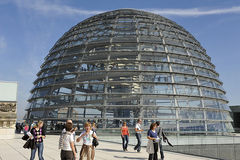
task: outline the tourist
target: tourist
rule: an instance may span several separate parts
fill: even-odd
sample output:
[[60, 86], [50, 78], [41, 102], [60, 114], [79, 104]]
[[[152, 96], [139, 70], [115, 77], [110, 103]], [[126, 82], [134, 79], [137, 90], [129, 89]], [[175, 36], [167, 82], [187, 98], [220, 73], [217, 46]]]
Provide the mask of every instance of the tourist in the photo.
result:
[[148, 129], [147, 136], [148, 140], [147, 149], [146, 149], [149, 154], [149, 159], [147, 160], [158, 160], [158, 154], [157, 156], [158, 148], [158, 141], [159, 139], [156, 131], [157, 125], [156, 123], [152, 123], [149, 130]]
[[[93, 133], [96, 133], [96, 128], [97, 130], [96, 123], [94, 121], [92, 124], [92, 129]], [[92, 150], [92, 156], [95, 157], [95, 149], [96, 145], [95, 147], [93, 143]]]
[[96, 123], [93, 122], [92, 125], [92, 131], [96, 133], [96, 128], [97, 130]]
[[122, 143], [123, 151], [129, 151], [127, 149], [129, 140], [129, 136], [130, 136], [128, 128], [125, 121], [124, 123], [123, 121], [123, 126], [121, 127], [121, 131]]
[[137, 152], [140, 152], [141, 148], [141, 135], [142, 131], [143, 131], [141, 127], [142, 121], [141, 119], [138, 119], [136, 125], [135, 124], [135, 129], [136, 135], [135, 133], [137, 140], [137, 144], [134, 148], [134, 150], [137, 150]]
[[77, 158], [77, 156], [74, 144], [74, 139], [73, 135], [71, 131], [73, 127], [73, 124], [71, 123], [66, 123], [65, 130], [67, 131], [63, 134], [62, 135], [62, 144], [61, 153], [60, 157], [61, 155], [61, 160], [71, 160], [75, 159], [76, 160]]
[[25, 124], [24, 129], [24, 135], [26, 135], [29, 130], [29, 125], [27, 124]]
[[98, 139], [96, 133], [94, 133], [91, 129], [91, 123], [87, 122], [88, 123], [85, 123], [84, 127], [85, 129], [80, 135], [77, 139], [77, 142], [80, 142], [82, 138], [83, 139], [83, 143], [80, 153], [80, 160], [83, 160], [85, 156], [86, 158], [87, 156], [87, 160], [94, 160], [95, 154], [95, 149], [94, 151], [92, 142], [93, 138], [94, 138]]
[[166, 137], [163, 131], [163, 129], [164, 128], [160, 127], [160, 122], [158, 121], [156, 122], [157, 126], [156, 131], [158, 135], [159, 139], [159, 146], [161, 158], [161, 160], [164, 160], [164, 156], [162, 144], [162, 140], [165, 141], [166, 141], [167, 138]]
[[43, 121], [39, 121], [36, 127], [31, 130], [31, 135], [34, 136], [29, 138], [33, 138], [36, 145], [36, 148], [35, 149], [31, 149], [31, 156], [30, 160], [34, 160], [37, 148], [38, 150], [38, 154], [39, 160], [44, 160], [43, 155], [43, 148], [44, 148], [43, 144], [43, 140], [45, 137], [45, 136], [42, 131], [43, 123]]
[[[66, 126], [68, 124], [72, 124], [73, 125], [72, 119], [71, 121], [70, 119], [66, 121], [66, 124], [63, 128], [61, 135], [60, 133], [59, 144], [59, 149], [62, 149], [63, 147], [63, 135], [66, 134], [67, 130], [66, 132]], [[69, 131], [72, 133], [74, 141], [75, 152], [77, 153], [77, 149], [75, 143], [75, 139], [76, 135], [75, 131], [77, 130], [76, 126], [75, 128], [71, 127], [73, 128]]]

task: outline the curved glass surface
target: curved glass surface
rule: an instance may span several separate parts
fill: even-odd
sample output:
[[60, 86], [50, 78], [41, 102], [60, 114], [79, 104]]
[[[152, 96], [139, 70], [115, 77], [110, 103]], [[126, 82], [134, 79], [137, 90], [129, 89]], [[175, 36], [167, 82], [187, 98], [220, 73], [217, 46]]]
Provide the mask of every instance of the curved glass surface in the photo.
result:
[[152, 121], [160, 120], [167, 131], [218, 132], [231, 132], [233, 128], [229, 125], [232, 120], [229, 114], [228, 102], [225, 96], [225, 92], [222, 87], [222, 83], [219, 79], [211, 60], [206, 51], [194, 37], [182, 27], [170, 20], [155, 14], [131, 9], [121, 9], [97, 15], [89, 18], [74, 26], [59, 39], [50, 51], [41, 67], [41, 70], [37, 73], [38, 78], [34, 81], [34, 86], [31, 91], [32, 95], [29, 100], [30, 105], [29, 112], [29, 119], [63, 120], [71, 117], [74, 121], [82, 121], [90, 119], [97, 121], [100, 127], [119, 127], [121, 120], [124, 120], [133, 126], [137, 118], [142, 118], [144, 121], [143, 125], [147, 125]]

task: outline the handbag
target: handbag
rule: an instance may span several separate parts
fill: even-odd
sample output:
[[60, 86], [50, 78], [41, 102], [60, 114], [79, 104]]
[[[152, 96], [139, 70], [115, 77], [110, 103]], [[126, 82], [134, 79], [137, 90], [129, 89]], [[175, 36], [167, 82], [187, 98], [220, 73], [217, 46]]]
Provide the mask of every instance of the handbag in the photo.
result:
[[27, 141], [29, 137], [27, 134], [23, 136], [22, 139], [23, 140]]
[[23, 146], [23, 148], [28, 149], [35, 149], [36, 148], [36, 144], [34, 140], [35, 139], [28, 139], [27, 141]]
[[92, 143], [94, 147], [97, 147], [99, 144], [98, 140], [95, 138], [94, 137]]

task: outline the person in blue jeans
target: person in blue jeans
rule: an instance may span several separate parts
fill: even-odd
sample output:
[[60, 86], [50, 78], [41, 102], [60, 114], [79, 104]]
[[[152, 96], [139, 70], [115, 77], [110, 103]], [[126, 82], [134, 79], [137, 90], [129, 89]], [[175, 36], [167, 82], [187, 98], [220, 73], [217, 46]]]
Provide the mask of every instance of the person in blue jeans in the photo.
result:
[[143, 131], [141, 127], [142, 121], [143, 120], [139, 119], [138, 120], [135, 126], [135, 130], [136, 134], [135, 133], [137, 140], [137, 144], [134, 148], [135, 151], [136, 149], [138, 153], [139, 152], [141, 151], [141, 135], [142, 131]]
[[43, 121], [39, 121], [36, 127], [31, 130], [31, 135], [33, 135], [29, 137], [32, 138], [33, 138], [36, 145], [37, 146], [33, 149], [31, 149], [31, 155], [30, 160], [34, 160], [35, 158], [36, 150], [38, 150], [38, 154], [39, 160], [44, 160], [43, 155], [43, 151], [44, 147], [43, 144], [43, 140], [45, 137], [45, 136], [42, 129], [43, 125]]
[[123, 151], [129, 151], [127, 149], [129, 140], [129, 136], [130, 136], [128, 128], [126, 122], [124, 122], [122, 127], [121, 128], [121, 133], [122, 141]]

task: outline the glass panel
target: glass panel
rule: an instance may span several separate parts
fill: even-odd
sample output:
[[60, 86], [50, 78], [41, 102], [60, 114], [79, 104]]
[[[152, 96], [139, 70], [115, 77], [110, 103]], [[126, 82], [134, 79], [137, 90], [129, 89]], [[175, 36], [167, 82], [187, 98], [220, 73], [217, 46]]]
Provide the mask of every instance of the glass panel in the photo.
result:
[[192, 110], [184, 109], [180, 109], [179, 112], [179, 118], [182, 119], [204, 119], [204, 115], [203, 111], [199, 110]]
[[83, 72], [79, 75], [78, 80], [78, 82], [99, 82], [103, 81], [104, 82], [106, 78], [107, 73], [105, 72], [94, 72], [86, 73], [88, 72]]
[[134, 60], [138, 59], [138, 53], [132, 52], [131, 54], [123, 52], [117, 52], [115, 53], [111, 53], [111, 57], [110, 55], [111, 60]]
[[56, 74], [57, 70], [57, 68], [52, 68], [50, 69], [49, 69], [41, 73], [42, 74], [38, 77], [41, 78], [51, 76], [51, 75]]
[[165, 108], [160, 108], [156, 109], [151, 107], [152, 108], [146, 108], [144, 112], [144, 118], [152, 118], [167, 119], [176, 119], [176, 111], [175, 109]]
[[107, 60], [108, 56], [106, 53], [91, 53], [89, 54], [84, 54], [83, 59], [83, 61], [93, 61], [96, 60], [94, 61], [99, 60]]
[[137, 51], [137, 44], [135, 43], [123, 43], [121, 44], [114, 44], [112, 47], [112, 51]]
[[187, 53], [185, 49], [181, 47], [172, 46], [166, 45], [166, 47], [169, 53], [174, 53], [183, 55], [187, 55]]
[[72, 56], [68, 56], [63, 58], [61, 62], [61, 64], [65, 64], [70, 63], [78, 62], [81, 57], [82, 56], [76, 55]]
[[142, 53], [141, 58], [143, 60], [156, 61], [167, 62], [167, 56], [165, 54], [151, 53]]
[[38, 89], [37, 92], [36, 98], [37, 97], [41, 97], [45, 96], [49, 94], [50, 88], [40, 88], [42, 89]]
[[130, 76], [118, 75], [114, 76], [113, 75], [109, 76], [108, 80], [111, 81], [135, 81], [133, 82], [139, 81], [139, 76], [138, 75], [134, 76], [136, 75]]
[[50, 105], [61, 105], [61, 106], [65, 104], [69, 104], [72, 100], [72, 96], [68, 95], [64, 95], [60, 96], [56, 96], [51, 98], [50, 101]]
[[178, 106], [181, 107], [202, 107], [202, 104], [200, 99], [196, 98], [177, 98]]
[[232, 121], [233, 119], [232, 120], [231, 116], [229, 112], [222, 112], [222, 114], [223, 120]]
[[143, 93], [147, 93], [162, 94], [173, 94], [173, 90], [172, 85], [165, 85], [161, 84], [157, 85], [153, 84], [144, 84], [142, 85], [143, 89]]
[[163, 64], [149, 63], [143, 63], [142, 66], [142, 70], [147, 71], [169, 71], [169, 67], [168, 64], [162, 63]]
[[69, 66], [62, 66], [59, 68], [59, 72], [57, 72], [61, 74], [62, 72], [62, 74], [76, 72], [78, 71], [79, 65], [73, 65]]
[[154, 44], [140, 44], [140, 51], [151, 51], [164, 52], [165, 50], [163, 46], [164, 45]]
[[49, 85], [54, 83], [54, 78], [50, 77], [43, 79], [38, 83], [38, 87], [41, 87]]
[[98, 52], [103, 51], [108, 51], [110, 46], [108, 45], [102, 45], [96, 46], [98, 45], [94, 45], [92, 46], [88, 46], [88, 49], [87, 47], [85, 52], [90, 53]]
[[115, 62], [117, 63], [110, 63], [109, 66], [110, 70], [138, 70], [138, 64], [133, 64], [129, 63], [125, 64], [126, 63], [121, 63], [117, 62], [119, 63]]
[[129, 96], [121, 95], [108, 95], [107, 104], [110, 105], [138, 105], [140, 102], [140, 98], [136, 96], [131, 96], [127, 95]]
[[199, 95], [199, 91], [197, 87], [192, 86], [180, 85], [175, 85], [176, 91], [177, 94], [182, 95]]
[[139, 93], [140, 91], [140, 85], [136, 83], [128, 84], [122, 84], [124, 83], [117, 85], [110, 85], [109, 83], [108, 92], [109, 93]]
[[105, 70], [105, 64], [103, 63], [96, 63], [94, 64], [81, 64], [81, 71], [98, 71]]
[[173, 64], [171, 65], [172, 67], [173, 72], [174, 72], [189, 73], [194, 74], [193, 67], [191, 66], [181, 65]]
[[196, 77], [191, 76], [187, 75], [174, 75], [174, 82], [176, 83], [191, 84], [197, 84], [197, 82]]
[[205, 131], [205, 125], [204, 121], [188, 120], [183, 120], [179, 122], [180, 127], [180, 131]]
[[215, 108], [219, 109], [219, 105], [217, 101], [215, 100], [205, 99], [203, 100], [205, 108]]
[[72, 92], [72, 87], [70, 86], [66, 87], [57, 87], [59, 88], [55, 87], [54, 90], [53, 88], [52, 95], [62, 95], [71, 94]]
[[217, 94], [215, 90], [210, 89], [206, 88], [201, 88], [202, 94], [204, 96], [210, 97], [217, 98]]
[[214, 120], [222, 120], [222, 118], [220, 112], [214, 111], [206, 111], [207, 117], [207, 119]]
[[91, 93], [103, 93], [104, 91], [104, 84], [88, 84], [84, 83], [86, 84], [77, 84], [76, 87], [76, 94], [80, 94]]
[[143, 81], [157, 82], [170, 83], [172, 82], [171, 77], [171, 75], [169, 74], [153, 74], [155, 75], [148, 74], [150, 75], [144, 74], [143, 77]]
[[164, 97], [156, 96], [152, 95], [150, 96], [144, 95], [143, 98], [143, 105], [147, 105], [162, 106], [170, 106], [168, 107], [172, 106], [174, 107], [175, 105], [174, 98]]
[[214, 87], [214, 85], [213, 81], [209, 80], [210, 79], [205, 79], [199, 78], [199, 81], [200, 85], [211, 87]]
[[202, 58], [201, 52], [200, 54], [199, 52], [189, 49], [188, 50], [191, 55], [191, 56], [199, 58]]
[[76, 75], [74, 74], [66, 74], [68, 75], [63, 75], [56, 77], [56, 78], [55, 82], [58, 83], [67, 82], [71, 82], [75, 81]]
[[207, 130], [211, 132], [211, 131], [215, 132], [218, 131], [219, 132], [223, 130], [223, 127], [221, 122], [208, 122], [207, 126]]
[[173, 55], [169, 55], [170, 59], [170, 62], [172, 62], [184, 64], [191, 64], [190, 59], [189, 57], [185, 57]]
[[165, 43], [168, 44], [176, 46], [178, 46], [182, 47], [183, 45], [183, 44], [180, 40], [174, 39], [165, 38]]

